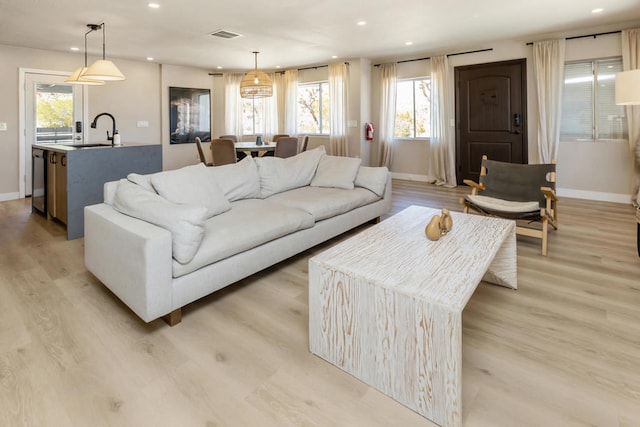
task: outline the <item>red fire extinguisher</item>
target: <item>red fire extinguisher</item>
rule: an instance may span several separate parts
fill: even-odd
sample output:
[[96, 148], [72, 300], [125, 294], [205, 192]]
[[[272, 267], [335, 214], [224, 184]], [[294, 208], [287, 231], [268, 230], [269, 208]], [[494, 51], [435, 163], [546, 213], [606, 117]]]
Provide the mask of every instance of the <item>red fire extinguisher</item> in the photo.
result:
[[365, 126], [365, 132], [366, 140], [370, 140], [369, 141], [373, 140], [374, 134], [374, 128], [372, 123], [366, 123]]

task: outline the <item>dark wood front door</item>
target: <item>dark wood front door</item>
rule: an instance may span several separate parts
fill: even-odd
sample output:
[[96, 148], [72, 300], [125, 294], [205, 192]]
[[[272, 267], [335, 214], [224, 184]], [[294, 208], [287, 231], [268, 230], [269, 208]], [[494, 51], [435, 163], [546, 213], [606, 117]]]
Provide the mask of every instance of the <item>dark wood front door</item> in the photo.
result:
[[482, 155], [487, 155], [489, 159], [524, 164], [528, 163], [526, 97], [526, 58], [510, 61], [455, 67], [456, 91], [456, 110], [457, 176], [458, 184], [462, 184], [463, 179], [478, 180]]

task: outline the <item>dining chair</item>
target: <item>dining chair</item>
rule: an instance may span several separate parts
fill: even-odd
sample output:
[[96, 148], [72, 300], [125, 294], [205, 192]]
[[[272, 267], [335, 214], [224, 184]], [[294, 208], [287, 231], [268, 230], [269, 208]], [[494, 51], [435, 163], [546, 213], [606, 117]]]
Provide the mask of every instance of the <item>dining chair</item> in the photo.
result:
[[274, 143], [278, 141], [278, 139], [282, 138], [283, 137], [289, 137], [289, 134], [275, 134], [272, 139], [272, 140]]
[[230, 139], [215, 139], [211, 141], [210, 146], [214, 166], [218, 166], [228, 164], [232, 164], [237, 162], [236, 152], [234, 142]]
[[303, 135], [305, 136], [299, 137], [300, 142], [299, 147], [299, 152], [303, 152], [307, 150], [308, 143], [309, 137], [308, 135]]
[[235, 135], [223, 135], [218, 138], [220, 139], [228, 139], [235, 143], [236, 142], [238, 142], [238, 137]]
[[206, 157], [202, 146], [201, 140], [199, 137], [195, 137], [195, 141], [199, 157], [201, 162], [205, 164], [207, 166], [213, 166], [213, 164], [209, 162], [206, 161]]
[[274, 156], [284, 158], [295, 156], [298, 152], [298, 138], [294, 137], [280, 137], [276, 143], [275, 151]]

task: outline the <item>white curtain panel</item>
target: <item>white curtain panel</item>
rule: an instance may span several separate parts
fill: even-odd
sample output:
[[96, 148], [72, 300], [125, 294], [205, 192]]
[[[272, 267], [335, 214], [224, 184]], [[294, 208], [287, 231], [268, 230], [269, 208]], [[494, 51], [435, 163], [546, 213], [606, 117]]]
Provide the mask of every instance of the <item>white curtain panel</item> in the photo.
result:
[[274, 78], [273, 82], [274, 86], [274, 95], [277, 111], [277, 125], [274, 133], [283, 133], [285, 128], [285, 102], [286, 92], [284, 76], [284, 72], [274, 72]]
[[533, 63], [538, 103], [538, 154], [540, 163], [550, 163], [557, 158], [559, 143], [561, 113], [562, 107], [562, 92], [564, 76], [565, 39], [536, 42], [533, 45]]
[[284, 133], [291, 135], [295, 135], [297, 132], [297, 107], [298, 71], [296, 68], [291, 70], [286, 70], [284, 74]]
[[329, 141], [330, 153], [335, 156], [348, 156], [347, 119], [348, 71], [348, 66], [343, 62], [328, 65], [329, 76], [328, 81], [330, 105], [330, 139]]
[[[259, 101], [263, 103], [263, 112], [264, 112], [262, 125], [260, 130], [259, 130], [263, 137], [270, 141], [274, 134], [278, 133], [278, 111], [277, 107], [278, 91], [277, 85], [273, 84], [273, 95], [270, 97], [258, 99], [255, 102]], [[269, 73], [268, 76], [273, 83], [276, 77], [274, 73]]]
[[430, 103], [431, 133], [429, 149], [428, 170], [428, 179], [434, 184], [450, 187], [456, 187], [455, 160], [455, 139], [453, 129], [450, 125], [450, 121], [453, 117], [453, 86], [447, 56], [443, 55], [431, 58], [431, 98]]
[[231, 134], [241, 137], [243, 133], [242, 118], [242, 99], [240, 96], [240, 83], [244, 75], [241, 73], [225, 73], [223, 76], [225, 87], [225, 134]]
[[378, 136], [379, 151], [378, 155], [379, 165], [391, 168], [394, 139], [394, 133], [396, 106], [396, 86], [397, 82], [396, 71], [396, 63], [380, 64], [380, 100], [379, 104], [380, 108], [379, 120], [380, 122]]
[[[635, 158], [634, 164], [635, 168], [635, 175], [632, 182], [633, 188], [633, 195], [637, 194], [640, 200], [639, 186], [640, 180], [640, 106], [626, 106], [625, 111], [627, 120], [630, 150], [632, 154], [631, 158]], [[640, 29], [622, 30], [622, 46], [623, 72], [640, 68]]]

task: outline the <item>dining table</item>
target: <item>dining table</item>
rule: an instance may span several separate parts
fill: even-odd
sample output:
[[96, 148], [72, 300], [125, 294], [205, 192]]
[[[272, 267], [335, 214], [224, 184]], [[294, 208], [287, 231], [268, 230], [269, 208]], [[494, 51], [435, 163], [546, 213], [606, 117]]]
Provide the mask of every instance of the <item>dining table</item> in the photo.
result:
[[241, 142], [236, 142], [234, 143], [236, 151], [247, 151], [256, 152], [271, 151], [275, 150], [276, 144], [275, 142], [264, 142], [259, 145], [254, 141], [243, 141]]

